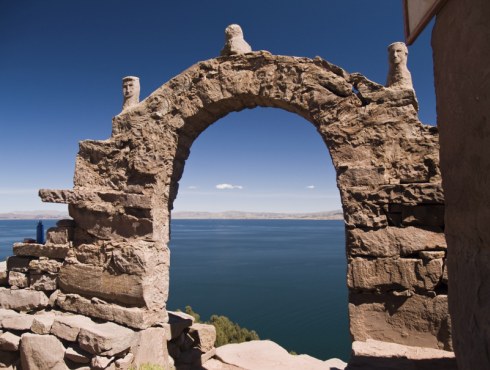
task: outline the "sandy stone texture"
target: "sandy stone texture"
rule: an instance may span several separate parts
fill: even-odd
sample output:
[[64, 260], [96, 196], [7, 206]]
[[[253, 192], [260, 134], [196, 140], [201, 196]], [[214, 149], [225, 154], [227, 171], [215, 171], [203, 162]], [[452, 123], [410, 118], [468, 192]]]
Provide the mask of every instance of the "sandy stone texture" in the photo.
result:
[[170, 214], [182, 174], [194, 140], [213, 123], [229, 113], [259, 106], [283, 109], [298, 115], [314, 126], [328, 148], [337, 174], [337, 182], [343, 207], [347, 236], [348, 269], [351, 333], [355, 340], [381, 339], [404, 344], [414, 338], [433, 348], [451, 348], [449, 316], [446, 303], [447, 285], [445, 256], [431, 258], [418, 252], [444, 252], [444, 198], [439, 167], [439, 137], [437, 127], [422, 125], [417, 116], [418, 103], [412, 86], [407, 83], [406, 54], [390, 47], [393, 81], [387, 88], [357, 73], [350, 73], [318, 57], [314, 59], [273, 55], [265, 51], [254, 52], [246, 48], [239, 27], [227, 28], [227, 45], [222, 56], [195, 64], [160, 87], [142, 101], [124, 110], [112, 120], [112, 136], [104, 141], [87, 140], [80, 142], [76, 163], [73, 190], [42, 189], [39, 194], [44, 202], [67, 203], [74, 224], [72, 241], [67, 245], [55, 244], [44, 246], [20, 244], [14, 247], [17, 255], [54, 258], [55, 248], [65, 260], [59, 272], [58, 283], [61, 293], [56, 302], [62, 309], [113, 321], [140, 329], [165, 321], [170, 262], [168, 244], [170, 237]]

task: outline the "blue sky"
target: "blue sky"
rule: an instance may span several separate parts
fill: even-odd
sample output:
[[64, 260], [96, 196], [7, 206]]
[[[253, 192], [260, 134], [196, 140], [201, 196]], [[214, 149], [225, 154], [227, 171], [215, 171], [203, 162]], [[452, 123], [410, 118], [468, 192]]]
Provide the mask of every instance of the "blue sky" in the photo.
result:
[[[37, 197], [38, 188], [71, 188], [78, 142], [84, 139], [107, 139], [111, 134], [111, 118], [119, 112], [122, 104], [121, 78], [130, 74], [141, 77], [141, 100], [168, 80], [196, 62], [218, 56], [223, 44], [225, 27], [232, 23], [241, 24], [247, 40], [254, 50], [268, 50], [274, 54], [314, 57], [319, 56], [352, 72], [360, 72], [378, 83], [385, 83], [387, 68], [386, 45], [403, 39], [402, 1], [321, 0], [213, 1], [154, 1], [100, 0], [16, 1], [0, 0], [0, 73], [2, 84], [0, 94], [0, 212], [46, 209], [65, 209], [64, 205], [42, 204]], [[291, 113], [275, 109], [258, 108], [231, 114], [215, 123], [199, 137], [193, 146], [181, 183], [175, 210], [220, 211], [224, 210], [306, 212], [340, 209], [340, 202], [333, 168], [327, 149], [311, 124]], [[420, 120], [432, 125], [436, 120], [429, 26], [409, 50], [409, 65], [420, 104]]]

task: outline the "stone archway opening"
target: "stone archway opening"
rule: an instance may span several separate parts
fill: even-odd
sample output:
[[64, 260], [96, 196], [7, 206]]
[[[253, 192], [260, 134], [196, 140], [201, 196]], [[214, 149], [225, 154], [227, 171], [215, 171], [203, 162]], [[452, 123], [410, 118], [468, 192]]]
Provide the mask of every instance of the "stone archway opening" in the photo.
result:
[[[347, 360], [350, 355], [350, 341], [348, 329], [345, 242], [343, 221], [320, 220], [187, 220], [175, 219], [173, 211], [172, 216], [170, 285], [168, 307], [172, 310], [190, 305], [206, 319], [212, 314], [222, 314], [259, 333], [260, 337], [271, 339], [289, 350], [325, 359], [335, 357]], [[193, 203], [210, 196], [209, 191], [225, 177], [234, 185], [243, 185], [243, 189], [217, 190], [208, 207], [216, 206], [222, 196], [226, 202], [219, 211], [244, 209], [239, 197], [246, 196], [246, 210], [299, 213], [340, 209], [340, 201], [338, 193], [336, 202], [327, 202], [325, 188], [336, 192], [335, 173], [328, 151], [317, 132], [301, 118], [278, 109], [256, 108], [227, 115], [211, 126], [194, 142], [181, 180], [174, 210], [191, 210], [189, 202], [179, 204], [187, 195]], [[255, 200], [252, 190], [257, 187], [255, 180], [259, 176], [261, 189], [274, 188], [269, 194], [258, 194], [260, 205]], [[188, 185], [200, 185], [208, 179], [208, 172], [215, 180], [211, 188], [188, 189]], [[288, 183], [294, 183], [295, 193], [278, 198], [279, 194], [290, 190]], [[238, 167], [243, 174], [238, 180], [232, 166]], [[226, 152], [228, 166], [218, 158]], [[277, 211], [277, 199], [286, 204]], [[310, 183], [316, 183], [316, 189], [306, 189]], [[292, 208], [294, 203], [302, 203], [302, 208]], [[288, 169], [277, 168], [286, 163]], [[307, 200], [318, 193], [312, 202]], [[212, 150], [207, 144], [213, 142]]]
[[221, 57], [198, 63], [163, 85], [143, 101], [126, 109], [113, 119], [112, 137], [105, 141], [82, 141], [77, 159], [73, 191], [41, 190], [40, 195], [44, 201], [69, 203], [69, 211], [75, 222], [73, 245], [59, 275], [60, 295], [56, 302], [62, 309], [118, 322], [134, 328], [146, 328], [168, 319], [165, 308], [168, 297], [170, 212], [192, 143], [209, 125], [231, 112], [259, 106], [278, 108], [298, 114], [314, 125], [328, 147], [336, 172], [344, 213], [348, 270], [350, 332], [354, 340], [374, 339], [403, 344], [445, 349], [452, 349], [447, 307], [444, 226], [444, 202], [439, 169], [437, 128], [421, 125], [417, 115], [417, 101], [411, 85], [408, 70], [398, 74], [399, 81], [390, 81], [388, 87], [377, 84], [357, 73], [350, 73], [320, 58], [313, 59], [274, 55], [262, 51]]

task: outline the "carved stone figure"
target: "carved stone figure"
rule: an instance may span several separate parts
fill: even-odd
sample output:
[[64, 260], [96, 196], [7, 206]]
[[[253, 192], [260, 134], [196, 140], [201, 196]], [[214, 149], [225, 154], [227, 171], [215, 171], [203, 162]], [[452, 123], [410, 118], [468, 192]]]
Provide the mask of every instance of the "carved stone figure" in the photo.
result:
[[221, 52], [221, 56], [225, 56], [241, 54], [247, 53], [252, 51], [251, 47], [244, 39], [243, 32], [240, 26], [236, 24], [233, 24], [228, 26], [225, 30], [225, 44]]
[[404, 42], [396, 42], [389, 45], [388, 47], [389, 69], [386, 86], [394, 88], [404, 88], [413, 89], [411, 74], [407, 67], [407, 62], [408, 50]]
[[122, 110], [124, 110], [139, 103], [140, 87], [139, 77], [129, 76], [123, 78], [123, 82], [122, 86], [124, 99]]

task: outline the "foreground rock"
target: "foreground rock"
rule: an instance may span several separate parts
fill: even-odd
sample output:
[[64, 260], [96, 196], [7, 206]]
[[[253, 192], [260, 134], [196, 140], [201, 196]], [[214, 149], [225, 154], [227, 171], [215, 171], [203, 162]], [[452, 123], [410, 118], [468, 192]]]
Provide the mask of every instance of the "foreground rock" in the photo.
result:
[[446, 351], [428, 348], [407, 346], [373, 340], [368, 340], [364, 342], [354, 341], [352, 349], [352, 357], [347, 370], [365, 369], [388, 370], [396, 369], [401, 370], [457, 370], [457, 363], [453, 352]]
[[274, 370], [296, 370], [300, 369], [319, 370], [327, 370], [336, 369], [343, 370], [347, 364], [337, 359], [322, 361], [306, 355], [291, 355], [283, 348], [277, 344], [268, 340], [262, 341], [253, 341], [236, 344], [231, 344], [220, 347], [216, 349], [216, 358], [224, 364], [232, 367], [221, 366], [214, 361], [204, 364], [206, 369], [238, 369], [257, 370], [261, 369]]

